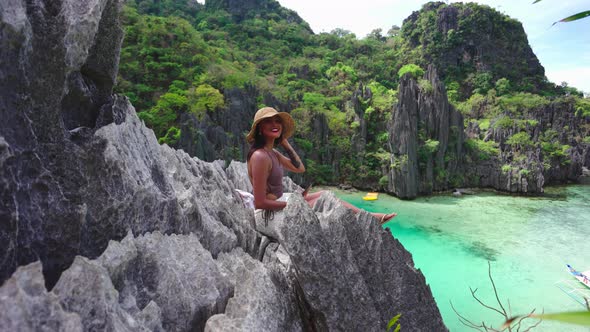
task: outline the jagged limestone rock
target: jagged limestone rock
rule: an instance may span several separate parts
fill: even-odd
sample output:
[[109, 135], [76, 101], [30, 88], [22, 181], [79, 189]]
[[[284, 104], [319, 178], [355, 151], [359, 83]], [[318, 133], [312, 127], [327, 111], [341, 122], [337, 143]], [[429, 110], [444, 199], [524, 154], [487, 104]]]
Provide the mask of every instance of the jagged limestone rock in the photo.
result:
[[[585, 144], [582, 139], [590, 134], [590, 117], [586, 117], [575, 109], [575, 100], [568, 98], [552, 100], [548, 105], [521, 110], [523, 120], [515, 120], [496, 126], [496, 122], [502, 119], [511, 118], [513, 115], [509, 109], [492, 119], [490, 128], [483, 134], [485, 140], [493, 140], [498, 143], [499, 155], [491, 158], [492, 160], [476, 163], [467, 169], [468, 177], [480, 180], [472, 185], [493, 187], [505, 191], [528, 194], [537, 194], [543, 192], [543, 186], [550, 184], [561, 184], [579, 181], [582, 174], [582, 167], [590, 165], [590, 144]], [[518, 144], [508, 144], [509, 139], [516, 134], [525, 135], [534, 143], [522, 146]]]
[[134, 262], [127, 271], [125, 278], [117, 286], [123, 296], [128, 298], [133, 297], [138, 308], [144, 308], [151, 301], [156, 302], [162, 313], [162, 327], [167, 331], [202, 330], [207, 319], [214, 314], [222, 312], [232, 292], [232, 288], [227, 279], [222, 276], [212, 256], [199, 242], [198, 238], [193, 235], [171, 235], [167, 236], [156, 232], [137, 237], [134, 241], [137, 250], [138, 256]]
[[[82, 193], [88, 182], [84, 163], [86, 151], [78, 145], [80, 141], [78, 133], [85, 133], [92, 128], [102, 106], [109, 103], [116, 74], [122, 33], [118, 17], [121, 1], [116, 0], [58, 1], [3, 1], [0, 7], [0, 57], [2, 61], [0, 65], [0, 119], [0, 134], [4, 139], [10, 155], [4, 162], [0, 176], [0, 197], [8, 204], [1, 214], [6, 217], [0, 230], [0, 259], [3, 263], [0, 272], [0, 280], [5, 280], [18, 265], [42, 259], [49, 284], [54, 283], [60, 271], [67, 267], [81, 247], [80, 228], [86, 221], [86, 208]], [[16, 238], [18, 228], [18, 246]]]
[[[182, 151], [159, 145], [152, 131], [146, 127], [137, 117], [125, 98], [125, 121], [120, 124], [110, 124], [99, 129], [91, 141], [97, 151], [103, 151], [102, 155], [94, 156], [93, 164], [98, 165], [92, 170], [96, 177], [104, 180], [92, 183], [94, 202], [88, 198], [87, 208], [92, 214], [103, 219], [94, 223], [94, 232], [89, 234], [100, 241], [96, 246], [105, 245], [103, 234], [111, 232], [110, 238], [122, 237], [129, 227], [136, 234], [157, 230], [164, 232], [184, 233], [193, 232], [200, 237], [204, 246], [215, 256], [221, 252], [230, 250], [240, 244], [250, 252], [255, 250], [256, 235], [251, 225], [252, 214], [240, 205], [239, 199], [233, 195], [232, 187], [220, 163], [208, 163], [191, 157]], [[105, 188], [112, 188], [116, 190], [105, 192]], [[143, 220], [139, 224], [133, 220]], [[105, 201], [108, 209], [104, 209]]]
[[225, 107], [214, 112], [208, 113], [198, 117], [192, 114], [181, 115], [181, 134], [177, 147], [198, 158], [207, 161], [212, 161], [218, 159], [228, 160], [235, 159], [245, 159], [249, 146], [245, 139], [245, 133], [249, 131], [257, 108], [257, 103], [256, 99], [260, 92], [253, 86], [241, 88], [233, 88], [224, 90]]
[[36, 262], [19, 268], [0, 288], [0, 331], [57, 331], [68, 332], [83, 331], [83, 326], [79, 315], [63, 309], [59, 299], [55, 294], [47, 292], [41, 269], [41, 262]]
[[282, 286], [286, 284], [286, 280], [276, 280], [282, 277], [275, 275], [259, 261], [255, 260], [240, 249], [236, 249], [230, 253], [222, 253], [216, 261], [223, 275], [228, 277], [234, 287], [234, 295], [229, 301], [224, 313], [213, 316], [207, 321], [205, 331], [302, 331], [301, 321], [298, 314], [298, 306], [292, 293], [286, 291]]
[[[95, 257], [103, 251], [109, 239], [121, 239], [129, 228], [138, 234], [156, 230], [179, 233], [195, 232], [203, 239], [203, 243], [214, 255], [234, 248], [240, 244], [249, 252], [255, 252], [256, 235], [250, 225], [253, 217], [239, 204], [239, 200], [232, 194], [231, 186], [219, 164], [205, 162], [192, 158], [185, 153], [158, 144], [154, 134], [140, 121], [126, 98], [114, 96], [109, 104], [103, 105], [97, 118], [97, 127], [88, 131], [61, 132], [64, 149], [53, 143], [23, 151], [21, 144], [36, 143], [34, 133], [19, 142], [15, 136], [5, 139], [2, 150], [6, 171], [2, 173], [2, 195], [8, 203], [19, 200], [19, 204], [9, 204], [6, 211], [2, 211], [8, 218], [5, 228], [0, 229], [0, 235], [5, 241], [1, 259], [9, 264], [3, 265], [2, 275], [6, 277], [19, 264], [39, 258], [44, 262], [46, 271], [54, 284], [60, 271], [66, 268], [76, 254]], [[20, 228], [21, 248], [17, 248], [14, 230]]]
[[114, 284], [121, 284], [130, 268], [131, 264], [134, 264], [138, 256], [137, 248], [134, 242], [134, 237], [131, 231], [129, 231], [126, 237], [120, 241], [109, 241], [107, 248], [96, 260], [98, 264], [105, 268]]
[[[448, 102], [444, 85], [439, 79], [433, 66], [429, 67], [420, 86], [409, 74], [401, 78], [399, 89], [399, 102], [393, 113], [392, 120], [393, 125], [390, 129], [390, 148], [392, 152], [388, 191], [402, 198], [414, 198], [419, 194], [429, 194], [434, 191], [450, 190], [449, 175], [459, 174], [463, 153], [462, 148], [464, 140], [462, 115]], [[436, 151], [431, 151], [426, 146], [428, 142], [436, 144]]]
[[[58, 297], [65, 310], [79, 314], [84, 330], [92, 329], [176, 331], [207, 329], [213, 331], [229, 329], [247, 331], [258, 328], [270, 331], [290, 331], [358, 328], [362, 330], [382, 330], [390, 318], [400, 312], [404, 314], [401, 323], [409, 329], [419, 331], [446, 331], [436, 305], [421, 273], [414, 269], [410, 254], [365, 211], [355, 215], [345, 207], [329, 192], [319, 200], [314, 212], [299, 195], [292, 195], [284, 212], [286, 220], [279, 228], [279, 242], [270, 242], [260, 263], [240, 249], [218, 254], [217, 260], [201, 245], [196, 235], [163, 235], [157, 232], [133, 238], [131, 232], [121, 242], [111, 241], [103, 254], [94, 261], [78, 256], [71, 267], [65, 271], [52, 292]], [[27, 317], [16, 316], [15, 326], [28, 324]]]
[[401, 198], [413, 198], [417, 196], [419, 192], [418, 183], [418, 169], [417, 158], [418, 144], [417, 140], [418, 130], [418, 87], [416, 81], [406, 75], [401, 78], [399, 88], [399, 102], [393, 113], [392, 118], [393, 125], [389, 132], [389, 142], [391, 154], [389, 178], [387, 191]]
[[550, 168], [540, 169], [543, 173], [544, 181], [541, 185], [575, 182], [583, 175], [582, 166], [590, 167], [590, 144], [579, 141], [590, 135], [590, 117], [584, 117], [582, 113], [577, 111], [574, 101], [565, 99], [564, 101], [553, 101], [549, 106], [545, 107], [541, 110], [534, 110], [530, 112], [531, 117], [538, 120], [537, 126], [532, 132], [532, 138], [541, 137], [548, 130], [555, 130], [558, 134], [558, 140], [560, 144], [569, 145], [570, 149], [566, 153], [566, 157], [570, 162], [564, 162], [564, 160], [552, 160], [545, 154], [544, 159], [550, 163]]
[[195, 235], [176, 235], [166, 236], [157, 232], [133, 238], [131, 233], [121, 243], [112, 241], [106, 251], [96, 260], [108, 270], [116, 288], [120, 293], [120, 301], [127, 312], [133, 314], [136, 319], [143, 322], [148, 326], [156, 326], [155, 330], [161, 328], [166, 331], [182, 331], [202, 328], [209, 316], [221, 311], [233, 291], [226, 279], [221, 276], [210, 253], [204, 249]]
[[162, 313], [160, 308], [154, 301], [150, 301], [146, 307], [140, 312], [136, 315], [136, 319], [144, 325], [149, 331], [158, 332], [162, 332], [166, 331], [162, 325], [161, 319]]
[[300, 195], [292, 195], [285, 210], [285, 222], [281, 230], [281, 244], [287, 252], [294, 267], [297, 283], [301, 290], [313, 325], [318, 330], [357, 330], [368, 331], [384, 329], [390, 319], [398, 313], [402, 313], [401, 325], [412, 331], [446, 331], [445, 326], [422, 275], [414, 269], [410, 254], [386, 230], [382, 229], [370, 214], [362, 212], [355, 215], [351, 210], [344, 208], [333, 194], [325, 193], [312, 210]]
[[194, 159], [183, 153], [158, 144], [154, 134], [140, 122], [126, 97], [110, 96], [116, 73], [122, 31], [118, 22], [119, 1], [54, 1], [46, 8], [36, 1], [25, 11], [24, 2], [14, 1], [2, 7], [3, 40], [11, 41], [11, 47], [2, 50], [3, 59], [2, 72], [15, 80], [1, 92], [0, 111], [4, 120], [0, 125], [0, 136], [4, 138], [2, 146], [2, 172], [0, 176], [0, 195], [7, 204], [1, 213], [7, 220], [0, 229], [2, 266], [0, 280], [5, 280], [18, 265], [39, 259], [43, 262], [48, 284], [55, 283], [60, 272], [69, 266], [77, 253], [92, 258], [98, 256], [106, 247], [109, 240], [123, 238], [129, 228], [137, 234], [153, 231], [183, 233], [194, 232], [204, 239], [203, 243], [214, 255], [232, 249], [240, 244], [249, 252], [255, 252], [256, 235], [250, 224], [252, 218], [232, 194], [224, 172], [219, 166]]
[[235, 161], [231, 161], [231, 162], [225, 171], [227, 175], [228, 179], [233, 185], [235, 189], [239, 189], [248, 192], [252, 193], [252, 185], [247, 175], [247, 164], [243, 162]]
[[355, 215], [340, 205], [337, 198], [332, 194], [322, 196], [314, 208], [319, 217], [324, 232], [333, 248], [342, 248], [339, 254], [357, 267], [358, 275], [366, 285], [368, 293], [363, 294], [376, 309], [381, 328], [395, 315], [401, 313], [401, 325], [411, 331], [447, 331], [435, 303], [431, 299], [432, 295], [424, 277], [420, 271], [415, 269], [411, 254], [393, 237], [389, 231], [382, 228], [371, 215], [363, 211]]
[[[139, 331], [175, 331], [202, 330], [208, 318], [215, 314], [223, 311], [229, 298], [233, 295], [233, 286], [227, 276], [222, 275], [217, 264], [211, 255], [200, 243], [196, 235], [163, 235], [157, 232], [134, 238], [130, 232], [122, 242], [111, 241], [103, 254], [94, 261], [77, 255], [72, 266], [65, 271], [51, 292], [46, 291], [39, 261], [20, 269], [0, 289], [0, 294], [6, 294], [0, 304], [13, 306], [6, 317], [0, 316], [0, 326], [14, 326], [18, 328], [28, 326], [40, 326], [46, 321], [57, 330], [62, 326], [73, 327], [64, 331], [76, 330], [76, 321], [80, 330]], [[38, 320], [29, 318], [31, 309], [39, 313], [49, 313], [51, 317], [38, 314]]]
[[81, 317], [84, 330], [89, 331], [145, 331], [146, 329], [119, 305], [119, 294], [114, 287], [107, 271], [96, 262], [77, 255], [71, 267], [63, 273], [52, 292], [58, 296], [65, 310], [76, 313]]
[[359, 163], [362, 164], [363, 158], [366, 151], [368, 128], [367, 120], [365, 117], [365, 111], [361, 101], [371, 100], [372, 96], [371, 88], [365, 86], [360, 82], [352, 96], [351, 102], [354, 113], [354, 121], [359, 123], [358, 130], [351, 138], [351, 145], [354, 155]]
[[450, 189], [452, 185], [449, 180], [450, 176], [444, 177], [440, 175], [440, 169], [451, 175], [461, 173], [459, 166], [463, 165], [463, 156], [464, 130], [463, 117], [449, 102], [444, 84], [439, 78], [434, 66], [429, 65], [425, 74], [426, 87], [421, 88], [421, 94], [419, 100], [419, 121], [423, 126], [425, 138], [438, 142], [438, 146], [435, 152], [428, 155], [425, 168], [425, 172], [421, 172], [420, 183], [420, 191], [427, 193]]
[[291, 259], [284, 246], [276, 242], [270, 242], [265, 248], [261, 260], [265, 266], [271, 273], [275, 285], [294, 298], [295, 303], [297, 304], [296, 309], [299, 316], [300, 323], [304, 331], [311, 331], [317, 328], [312, 318], [311, 309], [307, 302], [302, 288], [298, 281], [298, 277], [296, 268]]

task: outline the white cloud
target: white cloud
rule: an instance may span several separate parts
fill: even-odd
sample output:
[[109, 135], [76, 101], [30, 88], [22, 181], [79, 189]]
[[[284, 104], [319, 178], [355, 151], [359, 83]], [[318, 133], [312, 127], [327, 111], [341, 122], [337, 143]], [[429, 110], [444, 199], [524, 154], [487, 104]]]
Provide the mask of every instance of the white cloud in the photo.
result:
[[574, 87], [587, 93], [590, 93], [590, 67], [580, 67], [576, 68], [572, 68], [552, 70], [546, 69], [546, 75], [549, 80], [557, 84], [559, 84], [564, 81], [568, 83], [568, 85]]
[[285, 7], [294, 10], [307, 22], [316, 33], [329, 32], [336, 28], [340, 28], [351, 31], [359, 38], [363, 38], [374, 29], [381, 28], [384, 33], [393, 25], [397, 25], [401, 26], [403, 19], [410, 15], [412, 11], [420, 9], [423, 1], [381, 0], [373, 0], [361, 2], [350, 2], [338, 0], [279, 0], [280, 4]]

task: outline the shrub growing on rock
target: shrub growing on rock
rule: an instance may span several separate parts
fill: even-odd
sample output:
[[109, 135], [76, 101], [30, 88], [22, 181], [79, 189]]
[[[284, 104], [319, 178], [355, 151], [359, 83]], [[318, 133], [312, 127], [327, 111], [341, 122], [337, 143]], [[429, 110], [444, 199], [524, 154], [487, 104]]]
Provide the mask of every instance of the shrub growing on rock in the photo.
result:
[[407, 64], [400, 68], [398, 72], [398, 77], [400, 78], [405, 75], [403, 74], [409, 73], [412, 77], [416, 79], [421, 78], [424, 74], [424, 70], [420, 67], [418, 65], [412, 64]]

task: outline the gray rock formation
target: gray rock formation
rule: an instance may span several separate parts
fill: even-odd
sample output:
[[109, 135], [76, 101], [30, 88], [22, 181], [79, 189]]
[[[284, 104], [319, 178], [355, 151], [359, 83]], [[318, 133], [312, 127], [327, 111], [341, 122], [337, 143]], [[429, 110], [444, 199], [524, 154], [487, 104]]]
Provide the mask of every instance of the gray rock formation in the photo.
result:
[[221, 254], [217, 261], [218, 265], [224, 276], [228, 277], [235, 290], [234, 295], [229, 301], [224, 313], [212, 316], [207, 322], [205, 331], [303, 331], [297, 300], [292, 292], [287, 291], [287, 281], [284, 275], [275, 273], [261, 262], [254, 259], [239, 249], [235, 251], [230, 254]]
[[0, 304], [8, 315], [0, 315], [0, 327], [37, 327], [48, 324], [58, 330], [169, 331], [205, 330], [210, 331], [247, 331], [355, 330], [372, 331], [383, 330], [390, 318], [402, 312], [401, 325], [414, 331], [446, 331], [439, 313], [421, 272], [414, 269], [411, 255], [365, 211], [355, 215], [340, 204], [333, 194], [326, 193], [312, 210], [299, 195], [292, 195], [283, 214], [285, 221], [278, 230], [280, 239], [268, 246], [261, 262], [256, 260], [239, 248], [218, 255], [216, 259], [201, 244], [197, 235], [166, 235], [156, 232], [134, 237], [130, 232], [121, 242], [111, 241], [103, 254], [93, 261], [78, 255], [50, 292], [46, 291], [39, 261], [20, 269], [0, 288], [3, 300]]
[[[339, 330], [348, 330], [371, 331], [384, 329], [388, 321], [397, 314], [407, 315], [401, 325], [410, 330], [421, 331], [446, 331], [438, 314], [432, 317], [428, 317], [432, 312], [429, 308], [430, 288], [426, 286], [421, 273], [414, 268], [411, 256], [386, 230], [382, 229], [370, 214], [362, 212], [355, 215], [350, 210], [343, 207], [331, 193], [325, 193], [314, 207], [314, 214], [307, 211], [305, 202], [299, 196], [294, 195], [285, 211], [286, 218], [294, 221], [285, 224], [282, 230], [283, 236], [282, 243], [295, 268], [298, 284], [301, 288], [309, 305], [312, 320], [321, 331], [323, 327]], [[403, 284], [412, 289], [412, 292], [402, 292], [393, 285]]]
[[[155, 321], [161, 319], [163, 331], [177, 331], [202, 330], [208, 318], [214, 314], [222, 312], [233, 291], [233, 287], [221, 274], [210, 252], [201, 245], [196, 235], [175, 235], [165, 236], [157, 232], [134, 238], [129, 234], [120, 244], [112, 241], [106, 251], [96, 260], [106, 267], [118, 292], [121, 304], [126, 311], [136, 316], [152, 303], [154, 307], [159, 309], [160, 314]], [[61, 284], [62, 278], [56, 288]]]
[[425, 194], [448, 189], [452, 186], [449, 174], [457, 173], [463, 154], [462, 150], [464, 138], [462, 115], [449, 104], [444, 86], [439, 79], [433, 66], [429, 66], [424, 78], [421, 82], [424, 86], [419, 86], [418, 82], [409, 75], [402, 77], [399, 88], [399, 102], [392, 114], [392, 124], [390, 130], [391, 169], [389, 173], [389, 180], [388, 191], [402, 198], [414, 198], [419, 194]]
[[533, 131], [533, 137], [536, 138], [540, 137], [549, 130], [553, 130], [558, 134], [556, 140], [561, 144], [571, 146], [566, 155], [568, 162], [546, 155], [542, 158], [549, 163], [550, 167], [542, 169], [546, 184], [550, 184], [576, 182], [583, 173], [582, 167], [590, 167], [590, 144], [583, 142], [583, 138], [590, 136], [590, 117], [584, 117], [581, 112], [577, 112], [575, 104], [572, 100], [566, 100], [562, 101], [556, 101], [541, 110], [532, 111], [528, 116], [537, 120], [538, 122]]
[[0, 289], [0, 331], [39, 331], [44, 329], [50, 331], [83, 331], [83, 326], [79, 315], [64, 310], [59, 299], [55, 294], [47, 292], [42, 274], [40, 261], [26, 266], [19, 267], [12, 277], [6, 281]]
[[[222, 274], [211, 254], [203, 248], [195, 235], [175, 235], [165, 236], [157, 232], [134, 238], [130, 233], [121, 243], [112, 241], [106, 251], [94, 261], [77, 255], [70, 268], [65, 271], [52, 291], [47, 293], [38, 262], [19, 269], [0, 289], [0, 294], [5, 293], [8, 300], [0, 303], [7, 306], [5, 315], [0, 318], [0, 327], [17, 327], [9, 330], [21, 330], [26, 326], [32, 326], [31, 330], [37, 330], [46, 320], [51, 323], [46, 326], [65, 331], [81, 330], [110, 331], [184, 331], [203, 330], [207, 319], [214, 314], [223, 311], [235, 287]], [[36, 319], [28, 317], [27, 312]]]
[[[538, 194], [543, 192], [543, 187], [545, 183], [545, 178], [543, 174], [543, 165], [540, 150], [536, 148], [522, 151], [513, 150], [508, 146], [504, 144], [500, 144], [500, 152], [498, 156], [493, 156], [488, 160], [481, 160], [473, 162], [472, 166], [465, 170], [465, 175], [469, 185], [473, 187], [487, 187], [511, 193], [530, 194]], [[512, 135], [513, 131], [507, 131], [507, 137], [503, 138], [504, 143], [506, 138]]]
[[[45, 273], [54, 275], [49, 278], [54, 282], [57, 276], [54, 272], [62, 270], [70, 264], [74, 254], [94, 245], [81, 239], [84, 227], [92, 227], [95, 221], [88, 208], [88, 197], [97, 193], [88, 191], [88, 176], [98, 176], [93, 170], [91, 146], [84, 145], [98, 120], [116, 121], [108, 111], [114, 109], [111, 93], [117, 71], [122, 32], [118, 19], [120, 2], [115, 0], [31, 2], [15, 1], [2, 1], [0, 8], [0, 57], [2, 61], [0, 65], [0, 133], [2, 144], [0, 187], [2, 225], [0, 231], [0, 279], [5, 280], [16, 267], [42, 258]], [[88, 250], [97, 255], [105, 246]]]
[[226, 169], [225, 171], [227, 175], [229, 181], [232, 183], [233, 187], [241, 190], [246, 191], [252, 193], [252, 185], [248, 177], [243, 175], [247, 173], [247, 164], [243, 162], [232, 161]]
[[[589, 120], [575, 110], [573, 100], [557, 100], [548, 105], [532, 109], [506, 110], [491, 121], [491, 125], [484, 131], [480, 130], [477, 122], [472, 120], [464, 134], [462, 116], [449, 104], [444, 87], [437, 77], [434, 68], [430, 66], [423, 79], [418, 81], [407, 75], [401, 79], [399, 89], [399, 102], [393, 113], [389, 132], [391, 157], [388, 191], [402, 198], [413, 198], [418, 195], [447, 190], [464, 186], [492, 188], [506, 192], [524, 194], [541, 194], [545, 184], [577, 182], [582, 173], [582, 166], [588, 166], [587, 157], [590, 153], [590, 146], [582, 141], [589, 133]], [[478, 141], [496, 142], [498, 154], [490, 154], [485, 158], [479, 157], [480, 151], [474, 147], [465, 148], [465, 136]], [[530, 138], [530, 144], [516, 144], [509, 139], [517, 134]], [[472, 110], [477, 113], [486, 112], [484, 104], [483, 110]], [[504, 120], [500, 126], [495, 124]], [[523, 113], [517, 115], [510, 112]]]
[[[111, 94], [121, 37], [118, 21], [119, 0], [56, 1], [50, 2], [13, 0], [1, 3], [0, 96], [0, 184], [0, 264], [0, 330], [39, 330], [45, 328], [61, 331], [100, 330], [125, 331], [254, 330], [289, 331], [339, 329], [383, 330], [391, 317], [402, 312], [401, 325], [413, 331], [446, 331], [425, 279], [413, 266], [410, 254], [366, 213], [352, 215], [332, 196], [324, 196], [314, 212], [297, 193], [290, 198], [277, 239], [271, 240], [255, 231], [254, 211], [243, 208], [233, 189], [248, 183], [244, 164], [235, 164], [225, 171], [222, 162], [205, 162], [157, 142], [153, 132], [145, 127], [126, 98]], [[300, 188], [285, 179], [286, 190]]]
[[106, 270], [95, 262], [81, 256], [77, 256], [70, 268], [64, 272], [51, 293], [58, 297], [64, 310], [77, 314], [81, 319], [84, 330], [97, 331], [136, 331], [143, 330], [140, 325], [129, 313], [122, 309], [119, 299], [119, 294], [113, 285]]
[[205, 115], [200, 119], [192, 115], [184, 115], [181, 121], [181, 136], [177, 147], [182, 149], [190, 155], [206, 161], [211, 161], [219, 159], [228, 160], [237, 159], [245, 159], [249, 146], [246, 141], [244, 133], [249, 131], [257, 106], [256, 99], [258, 92], [254, 87], [242, 89], [234, 88], [224, 92], [226, 108]]
[[417, 138], [418, 132], [418, 87], [416, 81], [406, 75], [401, 78], [399, 88], [399, 102], [393, 113], [390, 133], [391, 169], [389, 173], [389, 179], [387, 191], [396, 195], [401, 198], [413, 198], [417, 196], [419, 192], [418, 185], [418, 171], [417, 158], [418, 142]]
[[48, 7], [36, 2], [25, 8], [24, 2], [15, 1], [2, 6], [2, 42], [8, 43], [2, 49], [2, 85], [0, 137], [1, 153], [0, 195], [3, 200], [0, 253], [0, 279], [5, 280], [17, 266], [41, 259], [48, 284], [55, 283], [60, 272], [70, 265], [76, 253], [91, 258], [98, 256], [106, 247], [109, 239], [122, 239], [129, 229], [138, 234], [158, 230], [165, 233], [195, 232], [203, 239], [202, 243], [215, 255], [230, 250], [241, 242], [249, 253], [254, 249], [256, 237], [249, 225], [243, 223], [246, 213], [243, 209], [228, 208], [227, 202], [235, 202], [224, 172], [219, 165], [190, 158], [187, 154], [158, 145], [153, 133], [140, 122], [126, 98], [110, 95], [116, 74], [119, 48], [122, 33], [118, 23], [119, 2], [110, 0], [84, 2], [74, 1], [55, 2]]
[[366, 87], [361, 83], [354, 92], [352, 98], [352, 106], [355, 116], [355, 121], [359, 123], [358, 132], [351, 138], [353, 153], [356, 157], [358, 161], [362, 163], [362, 158], [366, 150], [368, 125], [365, 117], [365, 113], [360, 101], [370, 100], [372, 97], [372, 93], [370, 88]]
[[[554, 100], [548, 105], [537, 107], [533, 109], [518, 109], [522, 114], [517, 117], [512, 113], [516, 111], [507, 110], [493, 119], [490, 128], [481, 133], [477, 123], [471, 122], [468, 131], [469, 137], [480, 138], [497, 143], [499, 153], [488, 160], [479, 160], [473, 153], [471, 167], [465, 170], [466, 178], [470, 186], [489, 187], [509, 192], [527, 194], [538, 194], [543, 192], [543, 185], [579, 182], [583, 167], [590, 165], [590, 161], [586, 160], [590, 152], [590, 145], [583, 142], [583, 138], [590, 134], [590, 118], [582, 116], [581, 112], [576, 112], [574, 101], [567, 98]], [[523, 135], [531, 141], [526, 144], [510, 144], [510, 139], [515, 135]]]

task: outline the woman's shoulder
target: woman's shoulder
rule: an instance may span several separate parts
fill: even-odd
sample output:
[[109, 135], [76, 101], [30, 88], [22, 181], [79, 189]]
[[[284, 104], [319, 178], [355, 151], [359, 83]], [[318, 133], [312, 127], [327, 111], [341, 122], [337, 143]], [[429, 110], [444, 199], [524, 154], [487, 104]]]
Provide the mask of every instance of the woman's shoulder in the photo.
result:
[[252, 153], [251, 160], [252, 161], [258, 162], [262, 161], [266, 161], [266, 160], [270, 161], [270, 157], [268, 152], [266, 150], [262, 149], [258, 149]]

